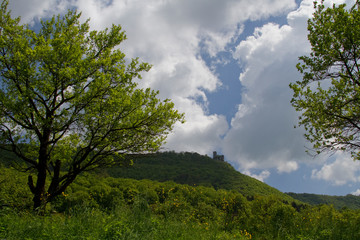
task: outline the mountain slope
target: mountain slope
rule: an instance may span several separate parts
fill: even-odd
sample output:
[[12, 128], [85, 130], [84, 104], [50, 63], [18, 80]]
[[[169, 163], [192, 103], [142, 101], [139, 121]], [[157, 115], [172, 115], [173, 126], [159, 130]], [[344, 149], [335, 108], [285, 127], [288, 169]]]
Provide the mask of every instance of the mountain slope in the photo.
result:
[[137, 156], [133, 156], [134, 165], [127, 168], [114, 167], [106, 170], [107, 174], [113, 177], [140, 179], [148, 179], [158, 181], [173, 181], [181, 184], [196, 185], [211, 186], [216, 189], [237, 190], [245, 196], [250, 197], [256, 195], [276, 195], [287, 201], [293, 201], [292, 198], [276, 189], [260, 181], [243, 174], [237, 171], [228, 163], [195, 153], [187, 153], [164, 152]]
[[351, 209], [360, 209], [360, 196], [356, 196], [349, 194], [345, 196], [337, 196], [321, 195], [315, 194], [301, 193], [303, 194], [295, 193], [286, 193], [293, 198], [308, 204], [315, 205], [324, 204], [333, 205], [336, 209], [340, 209], [345, 207]]

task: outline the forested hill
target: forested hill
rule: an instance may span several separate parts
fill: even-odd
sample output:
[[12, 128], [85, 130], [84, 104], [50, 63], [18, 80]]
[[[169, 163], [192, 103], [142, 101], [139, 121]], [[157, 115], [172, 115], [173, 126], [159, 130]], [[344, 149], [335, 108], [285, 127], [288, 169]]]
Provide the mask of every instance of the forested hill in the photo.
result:
[[195, 153], [184, 152], [180, 153], [170, 152], [164, 152], [152, 154], [133, 156], [134, 164], [130, 167], [125, 168], [121, 167], [114, 167], [106, 170], [107, 174], [113, 177], [140, 179], [148, 179], [162, 182], [165, 181], [173, 181], [181, 184], [211, 186], [217, 189], [236, 190], [248, 197], [256, 195], [276, 195], [282, 198], [286, 201], [292, 201], [295, 199], [313, 205], [325, 204], [332, 205], [338, 209], [345, 207], [352, 209], [360, 209], [360, 197], [352, 195], [342, 196], [333, 196], [310, 194], [284, 193], [258, 180], [243, 174], [235, 170], [229, 163], [213, 159], [209, 157]]
[[236, 171], [231, 165], [225, 162], [213, 159], [209, 157], [195, 153], [181, 152], [183, 153], [167, 152], [136, 156], [133, 158], [134, 164], [130, 167], [125, 168], [121, 167], [114, 167], [106, 170], [107, 174], [113, 177], [140, 179], [148, 179], [162, 182], [165, 181], [173, 181], [181, 184], [196, 185], [211, 186], [216, 189], [237, 190], [245, 196], [250, 197], [256, 195], [276, 195], [288, 201], [294, 201], [289, 196], [270, 186], [260, 181]]
[[335, 208], [340, 209], [345, 207], [351, 209], [360, 209], [360, 196], [356, 196], [349, 194], [345, 196], [335, 196], [323, 195], [304, 193], [286, 193], [290, 196], [293, 197], [293, 198], [308, 204], [315, 205], [324, 204], [333, 205]]

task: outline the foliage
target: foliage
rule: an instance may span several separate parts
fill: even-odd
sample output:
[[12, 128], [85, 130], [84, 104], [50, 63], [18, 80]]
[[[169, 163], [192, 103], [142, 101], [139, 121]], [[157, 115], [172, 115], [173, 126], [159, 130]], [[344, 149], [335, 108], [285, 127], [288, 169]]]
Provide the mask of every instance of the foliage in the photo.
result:
[[356, 196], [349, 194], [345, 196], [337, 196], [321, 195], [315, 194], [301, 193], [303, 194], [295, 193], [286, 193], [291, 197], [300, 201], [306, 203], [313, 205], [318, 205], [323, 204], [332, 205], [337, 209], [347, 208], [352, 209], [360, 209], [360, 196]]
[[[183, 185], [172, 182], [158, 182], [147, 180], [140, 180], [103, 177], [93, 174], [83, 174], [62, 194], [51, 203], [45, 216], [38, 216], [29, 211], [31, 207], [25, 204], [31, 202], [31, 195], [24, 196], [23, 201], [19, 203], [11, 202], [11, 198], [2, 199], [2, 205], [0, 209], [0, 239], [195, 239], [330, 239], [359, 239], [360, 211], [347, 209], [337, 210], [333, 206], [324, 205], [314, 206], [304, 205], [300, 208], [293, 202], [289, 203], [276, 196], [255, 196], [249, 200], [237, 191], [217, 190], [208, 187]], [[8, 186], [25, 189], [22, 181], [26, 181], [26, 175], [11, 169], [0, 168], [1, 176], [7, 177], [8, 181], [0, 181], [1, 196], [10, 196], [15, 193]], [[11, 178], [12, 174], [18, 174], [19, 179]]]
[[355, 160], [360, 158], [359, 151], [360, 143], [360, 91], [359, 70], [360, 66], [358, 64], [360, 53], [360, 18], [359, 1], [356, 2], [354, 6], [349, 9], [344, 4], [336, 6], [335, 3], [332, 8], [325, 8], [322, 2], [320, 4], [315, 2], [316, 11], [308, 22], [308, 38], [312, 47], [310, 56], [304, 56], [300, 57], [301, 62], [296, 66], [303, 76], [302, 80], [290, 85], [294, 93], [291, 103], [302, 115], [299, 119], [299, 125], [304, 126], [307, 133], [305, 135], [306, 139], [310, 141], [318, 154], [324, 151], [338, 151], [338, 150], [350, 152], [352, 156]]
[[[80, 13], [69, 10], [65, 16], [58, 16], [42, 22], [39, 32], [32, 31], [28, 26], [19, 24], [20, 18], [13, 19], [7, 9], [8, 1], [2, 0], [0, 12], [0, 76], [1, 80], [0, 101], [0, 147], [15, 154], [27, 164], [26, 168], [36, 175], [36, 180], [30, 174], [28, 184], [34, 196], [34, 208], [44, 205], [58, 196], [71, 184], [79, 173], [103, 166], [115, 164], [115, 160], [121, 160], [121, 155], [130, 152], [150, 152], [158, 149], [175, 123], [183, 120], [183, 115], [174, 109], [174, 104], [168, 100], [161, 101], [157, 96], [158, 92], [148, 89], [139, 89], [135, 80], [141, 78], [140, 73], [151, 69], [148, 63], [139, 63], [138, 59], [128, 59], [117, 47], [127, 38], [120, 26], [115, 25], [102, 31], [89, 31], [89, 21], [80, 22]], [[46, 179], [51, 176], [51, 183], [46, 187]], [[117, 154], [121, 154], [117, 158], [113, 156]]]
[[157, 181], [173, 181], [180, 184], [197, 185], [212, 187], [219, 189], [235, 190], [243, 194], [244, 196], [249, 197], [256, 195], [276, 195], [287, 201], [292, 201], [292, 198], [272, 187], [262, 182], [236, 171], [230, 164], [195, 153], [184, 152], [180, 153], [172, 152], [158, 152], [158, 153], [142, 155], [132, 156], [134, 165], [124, 168], [115, 167], [108, 169], [102, 173], [114, 177], [118, 177], [139, 179], [149, 179]]
[[6, 168], [0, 166], [0, 207], [8, 207], [12, 209], [20, 210], [24, 210], [29, 208], [32, 204], [31, 197], [30, 193], [27, 188], [26, 185], [27, 178], [24, 174], [20, 174], [12, 169]]

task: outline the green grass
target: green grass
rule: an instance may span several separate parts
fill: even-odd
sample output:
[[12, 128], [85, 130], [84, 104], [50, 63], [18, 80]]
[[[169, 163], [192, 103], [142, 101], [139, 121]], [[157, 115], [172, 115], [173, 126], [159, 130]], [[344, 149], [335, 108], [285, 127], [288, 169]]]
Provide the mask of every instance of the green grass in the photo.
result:
[[249, 239], [245, 233], [235, 232], [226, 232], [216, 226], [211, 226], [194, 222], [190, 223], [185, 223], [176, 219], [164, 218], [144, 213], [139, 214], [136, 209], [129, 210], [119, 209], [115, 210], [111, 213], [105, 213], [97, 209], [78, 209], [71, 214], [53, 214], [41, 217], [30, 213], [24, 213], [20, 214], [10, 213], [0, 215], [0, 239], [64, 239], [141, 239], [145, 240], [184, 239]]

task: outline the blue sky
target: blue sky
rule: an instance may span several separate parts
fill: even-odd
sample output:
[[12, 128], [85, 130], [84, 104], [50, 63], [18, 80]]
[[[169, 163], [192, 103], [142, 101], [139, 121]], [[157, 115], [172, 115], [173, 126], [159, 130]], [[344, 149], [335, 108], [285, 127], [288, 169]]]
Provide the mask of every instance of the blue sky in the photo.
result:
[[[90, 18], [91, 28], [100, 30], [115, 24], [120, 24], [126, 32], [128, 39], [120, 48], [129, 57], [138, 57], [143, 61], [153, 64], [152, 70], [144, 75], [139, 86], [159, 89], [161, 98], [170, 98], [179, 110], [185, 113], [186, 123], [177, 125], [168, 137], [164, 150], [191, 151], [210, 155], [214, 149], [225, 156], [225, 160], [241, 172], [257, 178], [282, 191], [289, 192], [301, 192], [336, 195], [360, 194], [360, 162], [355, 162], [345, 153], [337, 153], [331, 156], [324, 155], [313, 158], [304, 152], [309, 145], [303, 138], [304, 131], [300, 128], [294, 129], [298, 116], [290, 104], [292, 93], [287, 85], [301, 78], [295, 67], [298, 57], [309, 53], [310, 48], [307, 38], [307, 21], [311, 16], [313, 9], [312, 0], [182, 0], [9, 0], [13, 16], [22, 16], [22, 22], [37, 27], [38, 19], [65, 13], [68, 8], [76, 8], [82, 12], [83, 20]], [[326, 4], [345, 2], [351, 4], [355, 0], [327, 0]]]

